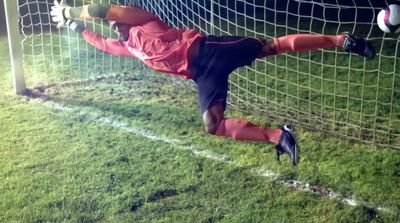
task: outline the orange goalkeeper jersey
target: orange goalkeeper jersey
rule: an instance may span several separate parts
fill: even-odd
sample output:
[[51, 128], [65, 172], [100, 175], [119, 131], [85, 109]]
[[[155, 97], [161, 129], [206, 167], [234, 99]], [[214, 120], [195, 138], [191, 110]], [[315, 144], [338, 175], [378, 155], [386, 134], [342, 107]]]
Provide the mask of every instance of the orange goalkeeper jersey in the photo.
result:
[[121, 41], [114, 39], [105, 37], [88, 29], [85, 29], [82, 34], [85, 40], [96, 48], [112, 55], [137, 58], [150, 67], [156, 70], [177, 75], [188, 79], [192, 79], [192, 75], [189, 70], [188, 53], [188, 49], [194, 41], [202, 37], [200, 33], [193, 29], [173, 29], [168, 27], [165, 23], [158, 19], [140, 26], [132, 26], [129, 31], [129, 37], [127, 41]]

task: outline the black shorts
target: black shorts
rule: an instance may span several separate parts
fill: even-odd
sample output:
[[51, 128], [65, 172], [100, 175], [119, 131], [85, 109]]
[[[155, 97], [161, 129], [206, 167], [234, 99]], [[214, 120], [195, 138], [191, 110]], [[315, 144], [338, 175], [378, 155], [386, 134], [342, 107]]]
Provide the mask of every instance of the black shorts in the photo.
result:
[[196, 62], [193, 65], [193, 78], [198, 87], [199, 101], [202, 114], [208, 109], [218, 102], [222, 102], [225, 109], [228, 89], [228, 77], [236, 68], [248, 65], [251, 65], [261, 51], [264, 44], [258, 39], [250, 37], [230, 36], [223, 36], [219, 37], [215, 36], [207, 36], [202, 39], [199, 46], [199, 50]]

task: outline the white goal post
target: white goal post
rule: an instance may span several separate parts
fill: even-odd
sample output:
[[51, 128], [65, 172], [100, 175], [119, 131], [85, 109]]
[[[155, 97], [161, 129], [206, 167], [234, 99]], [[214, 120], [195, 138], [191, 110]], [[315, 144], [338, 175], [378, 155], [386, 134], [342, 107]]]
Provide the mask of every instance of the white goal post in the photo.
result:
[[4, 0], [5, 12], [7, 28], [9, 46], [9, 50], [12, 70], [13, 80], [14, 92], [18, 94], [22, 94], [26, 88], [24, 72], [23, 65], [23, 54], [21, 40], [18, 23], [19, 19], [18, 8], [18, 0]]

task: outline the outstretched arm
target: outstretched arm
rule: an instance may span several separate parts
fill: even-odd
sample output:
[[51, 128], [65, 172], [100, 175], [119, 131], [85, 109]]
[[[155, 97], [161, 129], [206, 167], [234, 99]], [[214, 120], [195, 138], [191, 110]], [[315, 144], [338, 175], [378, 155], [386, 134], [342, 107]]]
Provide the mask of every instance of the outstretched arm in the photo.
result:
[[86, 42], [98, 49], [112, 55], [117, 56], [133, 57], [133, 56], [125, 46], [123, 42], [116, 39], [110, 38], [108, 38], [90, 30], [81, 25], [74, 21], [70, 20], [68, 20], [67, 24], [71, 30], [72, 30], [82, 35]]
[[128, 24], [133, 26], [142, 25], [157, 19], [158, 18], [151, 13], [136, 7], [123, 6], [117, 5], [104, 5], [92, 4], [90, 5], [85, 5], [81, 7], [71, 8], [70, 13], [71, 18], [79, 18], [83, 19], [94, 18], [98, 18], [105, 19], [111, 21], [115, 21], [119, 23]]
[[79, 7], [71, 7], [66, 4], [63, 0], [59, 2], [55, 0], [52, 9], [52, 16], [58, 16], [59, 28], [61, 22], [65, 22], [69, 19], [73, 20], [76, 19], [104, 19], [134, 26], [141, 25], [145, 24], [151, 21], [158, 20], [158, 18], [151, 13], [139, 8], [135, 7], [123, 6], [117, 5], [95, 4], [86, 5]]

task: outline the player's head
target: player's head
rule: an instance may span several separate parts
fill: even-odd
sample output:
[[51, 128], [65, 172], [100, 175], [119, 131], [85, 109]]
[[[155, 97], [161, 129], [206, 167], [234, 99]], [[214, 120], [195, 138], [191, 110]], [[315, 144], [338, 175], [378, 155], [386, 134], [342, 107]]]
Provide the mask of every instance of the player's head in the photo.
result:
[[118, 34], [120, 40], [127, 41], [129, 37], [129, 31], [131, 27], [130, 25], [121, 23], [118, 23], [114, 21], [109, 21], [110, 26], [113, 31]]

